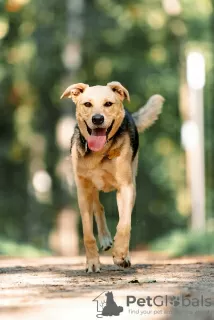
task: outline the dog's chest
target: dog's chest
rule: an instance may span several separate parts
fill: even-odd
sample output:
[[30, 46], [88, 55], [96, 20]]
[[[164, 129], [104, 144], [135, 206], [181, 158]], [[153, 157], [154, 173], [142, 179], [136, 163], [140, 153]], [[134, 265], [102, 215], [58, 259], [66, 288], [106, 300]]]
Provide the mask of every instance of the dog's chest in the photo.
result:
[[92, 168], [85, 166], [85, 168], [82, 168], [82, 171], [81, 176], [91, 181], [92, 183], [96, 188], [96, 189], [101, 191], [108, 192], [117, 189], [118, 186], [114, 172], [114, 166], [106, 165], [99, 164], [99, 165], [93, 168]]
[[89, 178], [95, 187], [99, 190], [103, 190], [103, 189], [105, 186], [105, 182], [106, 180], [104, 176], [105, 176], [104, 172], [100, 169], [96, 169], [92, 170], [89, 170], [87, 173], [87, 178]]

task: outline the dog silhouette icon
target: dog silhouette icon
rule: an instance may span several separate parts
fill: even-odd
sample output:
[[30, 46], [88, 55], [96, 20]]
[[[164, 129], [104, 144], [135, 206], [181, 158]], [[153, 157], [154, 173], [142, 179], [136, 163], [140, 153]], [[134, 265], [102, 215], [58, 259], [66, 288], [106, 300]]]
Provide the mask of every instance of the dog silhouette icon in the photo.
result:
[[114, 300], [113, 294], [112, 292], [108, 292], [104, 295], [106, 295], [106, 304], [104, 308], [103, 307], [102, 315], [105, 316], [119, 316], [122, 311], [123, 313], [123, 307], [121, 306], [117, 306], [116, 302]]

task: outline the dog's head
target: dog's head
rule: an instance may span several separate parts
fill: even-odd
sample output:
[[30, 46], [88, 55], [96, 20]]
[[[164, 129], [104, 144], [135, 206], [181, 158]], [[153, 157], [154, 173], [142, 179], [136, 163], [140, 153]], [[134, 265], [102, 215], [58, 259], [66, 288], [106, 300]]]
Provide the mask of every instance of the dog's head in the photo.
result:
[[112, 292], [108, 292], [105, 294], [107, 298], [109, 298], [113, 299], [113, 293]]
[[89, 148], [93, 151], [99, 151], [103, 149], [107, 141], [116, 133], [122, 122], [125, 114], [123, 104], [123, 100], [126, 99], [130, 102], [129, 92], [118, 82], [112, 82], [107, 84], [107, 86], [94, 86], [90, 87], [88, 84], [80, 83], [69, 86], [64, 92], [61, 97], [62, 98], [66, 97], [71, 98], [76, 105], [76, 116], [79, 127], [82, 134], [88, 143]]

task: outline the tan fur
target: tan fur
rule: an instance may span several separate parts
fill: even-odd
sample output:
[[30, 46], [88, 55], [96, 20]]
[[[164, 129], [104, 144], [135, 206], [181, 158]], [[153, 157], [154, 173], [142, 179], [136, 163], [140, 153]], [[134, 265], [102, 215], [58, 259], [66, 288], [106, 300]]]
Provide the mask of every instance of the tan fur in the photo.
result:
[[[125, 267], [130, 266], [129, 253], [129, 246], [131, 227], [131, 215], [135, 200], [136, 194], [135, 178], [137, 173], [138, 154], [132, 159], [132, 150], [128, 133], [126, 133], [119, 138], [116, 143], [111, 140], [105, 145], [101, 151], [86, 154], [78, 145], [78, 141], [74, 141], [71, 152], [71, 157], [77, 190], [78, 201], [82, 220], [84, 239], [87, 261], [87, 268], [89, 272], [95, 271], [100, 272], [100, 264], [98, 250], [93, 232], [93, 213], [98, 227], [98, 235], [101, 246], [104, 250], [110, 249], [112, 243], [111, 235], [108, 229], [105, 216], [104, 209], [99, 200], [99, 191], [110, 192], [108, 191], [117, 190], [117, 200], [119, 215], [119, 220], [116, 234], [114, 238], [113, 255], [114, 263], [120, 266]], [[123, 99], [130, 100], [128, 90], [122, 86], [119, 82], [112, 82], [104, 86], [98, 86], [90, 87], [83, 83], [72, 85], [66, 89], [62, 96], [72, 98], [76, 105], [76, 116], [79, 128], [86, 141], [89, 135], [87, 126], [92, 129], [95, 127], [92, 121], [92, 116], [98, 113], [104, 115], [105, 120], [101, 127], [108, 128], [114, 122], [109, 138], [113, 137], [121, 125], [125, 113], [123, 105]], [[140, 129], [147, 127], [157, 118], [154, 111], [150, 110], [148, 104], [144, 110], [140, 110], [139, 118], [135, 112], [135, 119]], [[164, 101], [157, 95], [150, 103], [155, 111], [160, 113], [160, 105]], [[114, 104], [110, 107], [104, 107], [105, 101], [110, 101]], [[83, 103], [90, 102], [93, 107], [86, 107]]]
[[136, 112], [132, 114], [132, 116], [134, 120], [138, 130], [138, 132], [142, 132], [149, 127], [157, 120], [159, 115], [162, 111], [162, 106], [165, 100], [162, 96], [158, 95], [154, 95], [147, 101], [146, 105]]

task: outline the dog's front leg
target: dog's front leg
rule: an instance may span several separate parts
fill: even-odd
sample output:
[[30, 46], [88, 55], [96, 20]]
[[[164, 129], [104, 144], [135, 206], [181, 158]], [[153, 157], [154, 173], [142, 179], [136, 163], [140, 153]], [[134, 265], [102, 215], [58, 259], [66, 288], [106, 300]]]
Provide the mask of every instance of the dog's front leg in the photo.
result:
[[96, 243], [96, 240], [93, 233], [93, 187], [91, 183], [83, 178], [79, 178], [77, 182], [77, 191], [79, 207], [81, 215], [83, 231], [84, 243], [86, 253], [87, 263], [86, 272], [100, 272], [100, 264], [98, 250]]
[[100, 202], [99, 198], [99, 194], [98, 190], [94, 189], [94, 213], [97, 225], [98, 230], [98, 234], [99, 240], [101, 247], [101, 249], [105, 251], [109, 250], [112, 246], [112, 238], [107, 225], [104, 208]]
[[129, 267], [131, 264], [129, 256], [129, 247], [131, 227], [131, 217], [136, 195], [136, 191], [134, 183], [122, 186], [117, 192], [117, 201], [119, 213], [119, 222], [117, 226], [117, 231], [114, 240], [113, 257], [115, 265], [116, 264], [123, 267]]

